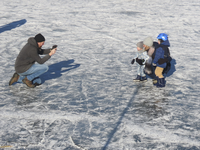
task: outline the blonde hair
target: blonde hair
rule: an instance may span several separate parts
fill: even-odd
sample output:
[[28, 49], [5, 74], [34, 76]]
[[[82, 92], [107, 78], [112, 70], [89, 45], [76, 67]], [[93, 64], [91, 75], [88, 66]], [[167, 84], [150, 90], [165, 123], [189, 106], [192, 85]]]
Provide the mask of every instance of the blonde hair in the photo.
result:
[[150, 56], [151, 57], [155, 50], [155, 48], [154, 47], [150, 47], [148, 51], [148, 56]]

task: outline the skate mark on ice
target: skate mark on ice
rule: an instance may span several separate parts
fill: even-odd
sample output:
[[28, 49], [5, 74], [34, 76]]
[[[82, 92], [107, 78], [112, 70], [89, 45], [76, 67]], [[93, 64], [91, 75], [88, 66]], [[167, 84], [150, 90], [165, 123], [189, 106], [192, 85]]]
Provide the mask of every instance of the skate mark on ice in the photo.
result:
[[88, 150], [86, 149], [85, 149], [75, 144], [75, 143], [72, 137], [70, 135], [70, 138], [74, 146], [82, 150]]

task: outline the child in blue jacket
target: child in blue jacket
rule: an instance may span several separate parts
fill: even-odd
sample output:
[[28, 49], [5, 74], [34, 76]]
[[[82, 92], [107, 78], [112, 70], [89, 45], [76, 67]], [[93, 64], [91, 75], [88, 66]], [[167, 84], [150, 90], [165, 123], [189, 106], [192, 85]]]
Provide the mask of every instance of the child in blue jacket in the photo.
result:
[[155, 73], [157, 81], [157, 83], [155, 85], [158, 87], [165, 87], [165, 82], [163, 74], [162, 74], [165, 67], [166, 67], [167, 63], [168, 62], [162, 61], [160, 60], [166, 60], [166, 56], [168, 51], [169, 51], [168, 47], [170, 47], [170, 44], [168, 40], [168, 35], [164, 33], [160, 33], [157, 38], [158, 40], [158, 48], [156, 48], [155, 55], [155, 57], [154, 57], [152, 65], [155, 66], [156, 66]]

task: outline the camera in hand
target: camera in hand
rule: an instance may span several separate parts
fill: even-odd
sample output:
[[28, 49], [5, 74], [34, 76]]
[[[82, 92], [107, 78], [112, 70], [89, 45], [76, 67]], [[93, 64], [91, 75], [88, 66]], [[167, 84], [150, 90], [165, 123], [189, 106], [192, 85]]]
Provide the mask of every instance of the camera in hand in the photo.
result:
[[53, 49], [57, 48], [57, 45], [53, 45], [52, 48]]

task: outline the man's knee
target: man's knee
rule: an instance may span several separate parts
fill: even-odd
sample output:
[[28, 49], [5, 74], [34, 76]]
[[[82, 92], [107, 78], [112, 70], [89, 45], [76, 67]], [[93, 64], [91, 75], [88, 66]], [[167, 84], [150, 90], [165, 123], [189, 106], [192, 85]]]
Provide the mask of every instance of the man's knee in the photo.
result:
[[45, 66], [45, 71], [46, 73], [49, 69], [49, 68], [46, 64]]
[[46, 64], [42, 64], [41, 66], [40, 64], [40, 70], [44, 70], [42, 71], [46, 72], [50, 69], [49, 68]]

